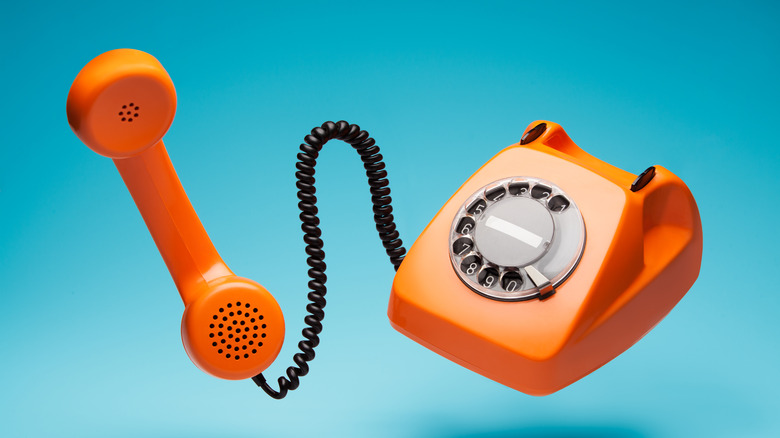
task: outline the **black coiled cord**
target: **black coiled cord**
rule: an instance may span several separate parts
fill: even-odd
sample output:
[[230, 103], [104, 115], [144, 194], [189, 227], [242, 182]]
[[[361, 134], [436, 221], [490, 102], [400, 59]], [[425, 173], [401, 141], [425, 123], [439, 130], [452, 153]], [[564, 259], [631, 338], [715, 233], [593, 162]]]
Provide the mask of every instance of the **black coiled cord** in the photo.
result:
[[309, 373], [309, 362], [315, 358], [314, 348], [318, 345], [324, 316], [326, 281], [323, 245], [317, 212], [314, 179], [316, 161], [321, 149], [329, 140], [336, 139], [349, 143], [359, 154], [366, 170], [373, 206], [374, 218], [379, 236], [393, 266], [397, 270], [403, 259], [406, 252], [395, 225], [392, 210], [389, 184], [382, 155], [374, 139], [357, 125], [341, 121], [336, 123], [329, 121], [312, 130], [310, 135], [306, 136], [297, 156], [296, 171], [300, 214], [306, 247], [309, 280], [308, 286], [311, 290], [308, 295], [310, 302], [306, 307], [309, 314], [303, 319], [307, 326], [302, 332], [304, 339], [297, 344], [301, 352], [294, 355], [293, 360], [297, 366], [287, 367], [286, 376], [278, 377], [279, 391], [270, 387], [262, 373], [251, 379], [273, 399], [283, 399], [288, 391], [297, 389], [300, 384], [299, 378]]

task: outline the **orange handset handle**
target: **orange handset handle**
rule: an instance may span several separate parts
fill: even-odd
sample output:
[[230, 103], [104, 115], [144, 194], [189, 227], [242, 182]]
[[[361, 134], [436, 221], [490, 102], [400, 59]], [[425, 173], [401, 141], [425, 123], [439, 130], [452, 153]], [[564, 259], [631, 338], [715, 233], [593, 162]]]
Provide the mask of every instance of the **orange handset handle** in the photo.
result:
[[218, 254], [189, 200], [181, 184], [162, 141], [139, 154], [128, 158], [118, 158], [113, 160], [134, 200], [166, 264], [180, 294], [185, 306], [195, 301], [210, 281], [233, 274]]

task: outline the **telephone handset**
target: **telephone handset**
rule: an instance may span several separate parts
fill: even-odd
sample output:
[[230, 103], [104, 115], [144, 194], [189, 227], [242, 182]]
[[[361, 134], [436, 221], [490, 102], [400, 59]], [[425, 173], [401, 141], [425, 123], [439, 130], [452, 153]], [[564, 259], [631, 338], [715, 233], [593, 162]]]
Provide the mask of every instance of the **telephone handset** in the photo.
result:
[[112, 158], [146, 223], [185, 303], [181, 335], [186, 352], [199, 369], [217, 377], [236, 380], [250, 378], [273, 398], [281, 398], [298, 387], [319, 342], [326, 295], [324, 253], [316, 205], [314, 170], [320, 149], [332, 138], [348, 142], [360, 156], [368, 178], [378, 234], [396, 272], [387, 313], [393, 326], [408, 337], [466, 367], [525, 393], [542, 395], [554, 392], [588, 374], [632, 345], [665, 316], [696, 280], [700, 266], [702, 241], [701, 226], [696, 204], [684, 183], [665, 168], [652, 167], [637, 177], [592, 157], [576, 146], [559, 126], [550, 122], [533, 122], [518, 144], [508, 147], [479, 169], [441, 209], [407, 254], [394, 223], [386, 170], [378, 147], [366, 131], [344, 121], [323, 123], [304, 138], [296, 164], [302, 225], [310, 275], [306, 325], [294, 363], [278, 381], [278, 390], [271, 387], [261, 373], [276, 359], [284, 339], [284, 318], [273, 296], [258, 283], [235, 275], [219, 257], [181, 186], [162, 141], [175, 113], [176, 97], [172, 81], [160, 63], [149, 54], [128, 48], [107, 52], [90, 61], [75, 78], [67, 102], [68, 120], [76, 135], [95, 152]]

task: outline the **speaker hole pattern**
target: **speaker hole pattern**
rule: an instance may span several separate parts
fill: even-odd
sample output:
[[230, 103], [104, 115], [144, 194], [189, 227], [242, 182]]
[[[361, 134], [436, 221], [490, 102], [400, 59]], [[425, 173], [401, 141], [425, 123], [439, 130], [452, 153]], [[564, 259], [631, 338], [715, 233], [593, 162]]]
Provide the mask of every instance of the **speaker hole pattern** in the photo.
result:
[[217, 348], [217, 353], [228, 359], [236, 360], [247, 359], [258, 352], [259, 348], [263, 346], [263, 341], [267, 336], [267, 324], [263, 321], [264, 317], [260, 310], [249, 303], [243, 303], [237, 300], [219, 308], [212, 316], [212, 321], [209, 325], [209, 336], [212, 347]]
[[133, 122], [134, 118], [138, 119], [139, 114], [140, 107], [135, 104], [135, 103], [131, 102], [125, 105], [122, 105], [121, 111], [117, 112], [119, 117], [122, 122]]

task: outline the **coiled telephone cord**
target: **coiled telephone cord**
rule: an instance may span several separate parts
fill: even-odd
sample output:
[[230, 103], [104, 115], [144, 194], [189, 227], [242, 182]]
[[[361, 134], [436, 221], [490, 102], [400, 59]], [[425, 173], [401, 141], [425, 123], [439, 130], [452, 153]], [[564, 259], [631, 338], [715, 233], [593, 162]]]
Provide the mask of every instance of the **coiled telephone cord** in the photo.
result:
[[297, 154], [296, 173], [300, 214], [306, 247], [309, 281], [308, 286], [311, 290], [308, 294], [309, 304], [305, 307], [309, 313], [303, 320], [307, 326], [302, 332], [304, 339], [297, 344], [301, 351], [293, 356], [294, 365], [287, 368], [286, 375], [278, 378], [279, 390], [272, 389], [261, 372], [251, 379], [273, 399], [283, 399], [289, 391], [299, 388], [301, 377], [307, 375], [309, 371], [308, 363], [315, 358], [314, 348], [318, 345], [324, 316], [326, 281], [323, 245], [317, 214], [315, 180], [315, 165], [320, 151], [327, 142], [333, 139], [341, 140], [351, 145], [361, 157], [368, 179], [377, 231], [388, 256], [395, 269], [399, 267], [406, 252], [397, 230], [392, 213], [390, 190], [382, 155], [374, 139], [357, 125], [343, 121], [335, 122], [329, 121], [312, 130], [304, 139], [304, 143], [300, 145], [301, 152]]

